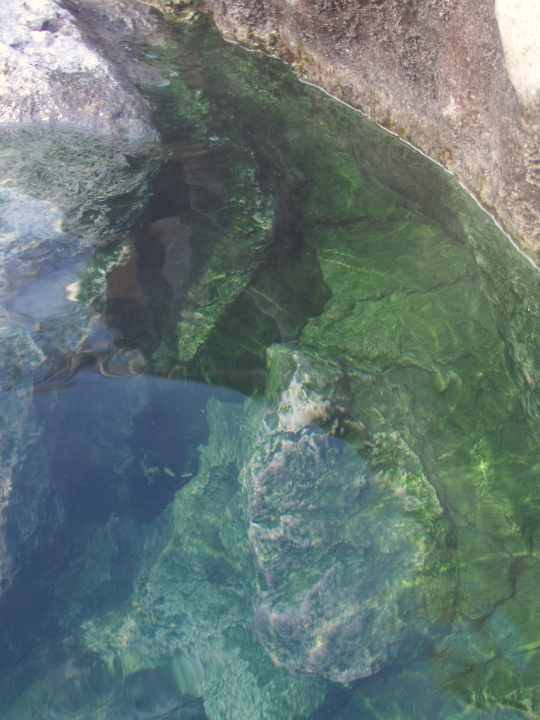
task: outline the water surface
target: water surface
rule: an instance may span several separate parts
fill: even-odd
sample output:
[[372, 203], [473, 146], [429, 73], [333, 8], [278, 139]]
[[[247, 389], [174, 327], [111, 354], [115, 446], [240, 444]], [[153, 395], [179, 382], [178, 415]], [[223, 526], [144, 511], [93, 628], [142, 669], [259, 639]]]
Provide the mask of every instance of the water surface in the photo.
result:
[[[540, 281], [534, 271], [454, 180], [405, 145], [298, 80], [282, 65], [225, 44], [203, 23], [171, 30], [170, 43], [157, 52], [139, 48], [170, 82], [148, 92], [163, 139], [143, 197], [137, 188], [111, 199], [95, 198], [95, 213], [64, 217], [39, 181], [1, 191], [0, 247], [7, 271], [0, 278], [0, 370], [5, 466], [15, 468], [16, 500], [3, 497], [10, 549], [24, 548], [21, 570], [4, 596], [0, 631], [3, 717], [12, 719], [303, 718], [317, 719], [526, 718], [539, 717], [540, 575], [537, 546], [540, 527]], [[90, 216], [107, 237], [96, 244], [85, 230]], [[142, 168], [131, 157], [121, 172], [134, 177]], [[18, 165], [16, 140], [3, 153]]]

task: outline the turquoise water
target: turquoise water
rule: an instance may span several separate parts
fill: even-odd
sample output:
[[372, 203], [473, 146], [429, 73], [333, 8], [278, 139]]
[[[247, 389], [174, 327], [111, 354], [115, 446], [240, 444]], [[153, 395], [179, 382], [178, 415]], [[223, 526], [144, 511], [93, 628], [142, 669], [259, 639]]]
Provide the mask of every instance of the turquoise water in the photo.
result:
[[[158, 51], [138, 48], [169, 82], [158, 89], [146, 88], [163, 140], [142, 156], [105, 147], [73, 135], [10, 137], [0, 148], [12, 174], [0, 191], [0, 247], [6, 270], [0, 277], [2, 463], [0, 645], [2, 717], [14, 720], [301, 719], [376, 720], [539, 718], [540, 574], [537, 545], [540, 526], [540, 278], [485, 214], [444, 171], [361, 117], [298, 82], [285, 66], [227, 45], [203, 22], [170, 28], [169, 42]], [[82, 201], [64, 177], [84, 167]], [[117, 192], [92, 191], [91, 177], [99, 173]], [[61, 211], [59, 199], [72, 192], [77, 202]]]

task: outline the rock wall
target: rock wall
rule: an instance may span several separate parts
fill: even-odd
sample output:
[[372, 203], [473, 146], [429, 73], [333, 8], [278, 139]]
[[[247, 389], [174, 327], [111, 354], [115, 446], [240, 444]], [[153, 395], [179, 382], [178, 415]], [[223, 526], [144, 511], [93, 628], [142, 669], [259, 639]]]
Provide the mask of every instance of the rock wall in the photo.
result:
[[147, 37], [153, 29], [147, 18], [147, 8], [141, 6], [130, 14], [119, 2], [110, 8], [99, 1], [58, 3], [53, 0], [5, 0], [0, 8], [0, 130], [13, 126], [42, 124], [104, 135], [122, 136], [130, 140], [155, 140], [157, 136], [151, 122], [149, 107], [134, 85], [146, 79], [139, 68], [141, 64], [133, 61], [118, 42], [119, 37], [125, 41], [127, 32], [133, 37]]
[[458, 175], [484, 206], [492, 210], [535, 262], [540, 262], [540, 79], [538, 6], [531, 0], [357, 0], [206, 0], [206, 5], [225, 37], [259, 48], [292, 62], [301, 76], [364, 111], [368, 116], [410, 141]]

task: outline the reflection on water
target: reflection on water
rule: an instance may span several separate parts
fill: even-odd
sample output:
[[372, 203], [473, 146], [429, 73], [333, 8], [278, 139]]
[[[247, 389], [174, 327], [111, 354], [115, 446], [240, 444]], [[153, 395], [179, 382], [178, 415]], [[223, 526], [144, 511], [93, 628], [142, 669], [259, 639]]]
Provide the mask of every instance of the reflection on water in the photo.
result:
[[88, 210], [67, 219], [37, 183], [0, 193], [0, 253], [5, 271], [0, 278], [0, 645], [2, 716], [10, 720], [275, 719], [526, 719], [540, 717], [540, 569], [537, 546], [540, 529], [540, 281], [531, 268], [452, 180], [424, 158], [316, 92], [299, 85], [284, 67], [223, 44], [206, 25], [171, 30], [170, 44], [152, 57], [171, 84], [151, 92], [163, 138], [141, 212], [128, 210], [141, 196], [141, 160], [118, 163], [127, 192], [96, 200], [96, 223], [111, 232], [94, 248], [87, 241]]

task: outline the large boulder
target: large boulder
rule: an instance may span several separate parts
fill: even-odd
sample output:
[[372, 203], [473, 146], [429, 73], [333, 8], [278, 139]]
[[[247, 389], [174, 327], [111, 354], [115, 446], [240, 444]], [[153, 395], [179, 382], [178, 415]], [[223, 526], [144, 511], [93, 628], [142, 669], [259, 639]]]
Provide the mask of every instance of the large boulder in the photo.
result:
[[345, 683], [372, 675], [403, 652], [407, 639], [429, 633], [434, 624], [426, 603], [430, 588], [425, 576], [436, 551], [432, 531], [443, 513], [434, 490], [423, 473], [420, 461], [397, 434], [385, 441], [393, 443], [397, 462], [375, 473], [349, 443], [340, 438], [347, 418], [347, 379], [337, 364], [279, 345], [270, 349], [270, 387], [278, 394], [274, 405], [264, 411], [253, 445], [253, 451], [241, 474], [246, 503], [249, 537], [258, 570], [258, 591], [254, 626], [261, 641], [275, 662], [293, 671], [321, 675], [333, 681]]

